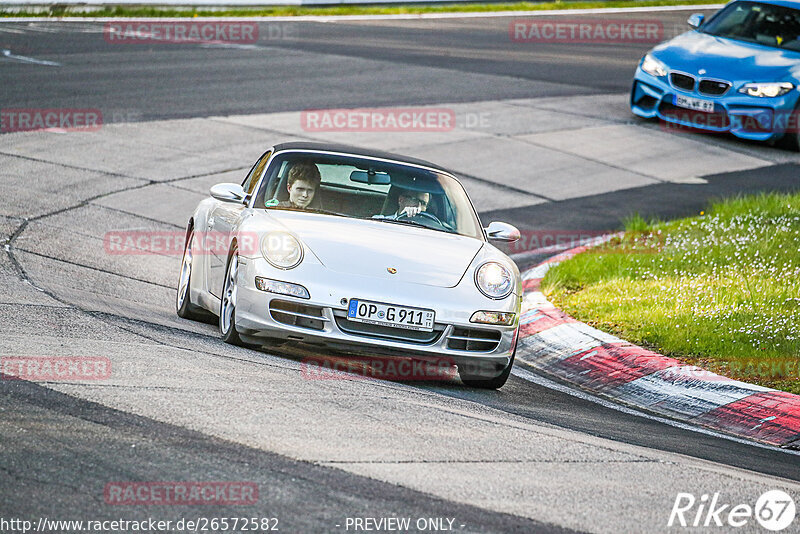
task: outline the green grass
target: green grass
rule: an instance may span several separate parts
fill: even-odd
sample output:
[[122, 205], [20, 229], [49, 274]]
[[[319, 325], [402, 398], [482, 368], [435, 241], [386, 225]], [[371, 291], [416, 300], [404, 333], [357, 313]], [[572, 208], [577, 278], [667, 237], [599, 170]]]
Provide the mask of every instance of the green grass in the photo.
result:
[[69, 6], [56, 4], [44, 10], [21, 10], [9, 5], [0, 8], [0, 18], [7, 17], [100, 17], [123, 18], [160, 17], [212, 17], [216, 18], [261, 16], [354, 15], [417, 14], [430, 13], [518, 11], [542, 11], [558, 9], [572, 9], [614, 7], [632, 7], [704, 4], [713, 3], [706, 0], [631, 0], [625, 1], [609, 0], [607, 1], [577, 1], [490, 3], [430, 4], [383, 5], [347, 5], [314, 7], [304, 6], [266, 6], [247, 8], [223, 8], [215, 9], [190, 7], [186, 8], [137, 6], [131, 7], [119, 6], [95, 8], [84, 6]]
[[[541, 286], [551, 301], [574, 317], [625, 339], [687, 362], [739, 379], [800, 394], [797, 366], [800, 362], [800, 194], [765, 194], [757, 196], [738, 197], [714, 204], [698, 216], [669, 222], [647, 221], [636, 215], [626, 220], [625, 236], [560, 264], [549, 271]], [[758, 372], [748, 365], [761, 362], [777, 362], [793, 365], [792, 380], [773, 371]]]

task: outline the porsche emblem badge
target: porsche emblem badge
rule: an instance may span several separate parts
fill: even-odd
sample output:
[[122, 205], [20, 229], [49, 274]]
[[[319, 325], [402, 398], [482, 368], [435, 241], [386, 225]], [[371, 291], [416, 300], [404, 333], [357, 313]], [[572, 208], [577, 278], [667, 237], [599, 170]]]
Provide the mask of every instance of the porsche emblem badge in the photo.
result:
[[397, 269], [392, 267], [387, 267], [387, 271], [391, 274], [395, 274], [397, 273]]

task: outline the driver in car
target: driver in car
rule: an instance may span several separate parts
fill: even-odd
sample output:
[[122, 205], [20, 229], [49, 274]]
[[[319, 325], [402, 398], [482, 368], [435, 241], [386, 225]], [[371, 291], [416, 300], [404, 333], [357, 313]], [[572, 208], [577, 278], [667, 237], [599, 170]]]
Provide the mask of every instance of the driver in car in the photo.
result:
[[430, 194], [426, 192], [420, 192], [407, 190], [403, 190], [398, 197], [398, 209], [394, 217], [399, 217], [404, 214], [408, 217], [413, 217], [426, 210], [430, 200]]
[[403, 217], [412, 217], [416, 216], [427, 209], [430, 199], [430, 194], [426, 192], [414, 191], [413, 190], [401, 189], [398, 196], [398, 209], [394, 214], [386, 215], [374, 215], [373, 218], [378, 219], [385, 219], [394, 220]]

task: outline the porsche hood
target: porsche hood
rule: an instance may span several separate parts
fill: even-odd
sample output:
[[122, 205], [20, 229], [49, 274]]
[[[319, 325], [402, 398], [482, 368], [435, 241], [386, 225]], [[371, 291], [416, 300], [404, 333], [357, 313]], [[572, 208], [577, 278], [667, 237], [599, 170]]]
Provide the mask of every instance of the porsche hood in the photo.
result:
[[271, 210], [263, 215], [279, 223], [284, 229], [297, 237], [324, 266], [332, 271], [348, 275], [376, 277], [392, 281], [444, 287], [453, 287], [457, 285], [483, 245], [483, 241], [479, 239], [402, 224], [295, 212], [286, 210]]

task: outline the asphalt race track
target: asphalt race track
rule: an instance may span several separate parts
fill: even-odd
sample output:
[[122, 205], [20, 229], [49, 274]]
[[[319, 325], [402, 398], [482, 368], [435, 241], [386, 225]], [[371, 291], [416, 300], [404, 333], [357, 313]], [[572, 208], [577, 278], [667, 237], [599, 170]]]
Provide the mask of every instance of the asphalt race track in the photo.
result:
[[[3, 24], [0, 28], [0, 47], [20, 55], [63, 63], [63, 68], [37, 69], [18, 61], [3, 60], [3, 101], [21, 107], [39, 107], [58, 102], [61, 106], [99, 108], [111, 113], [136, 114], [144, 120], [274, 112], [321, 108], [412, 105], [551, 96], [581, 95], [628, 91], [634, 66], [648, 45], [615, 43], [597, 44], [515, 43], [509, 37], [509, 25], [514, 18], [443, 19], [408, 21], [359, 21], [315, 23], [273, 22], [260, 24], [259, 39], [255, 46], [208, 43], [203, 45], [117, 44], [103, 40], [103, 23], [55, 23]], [[685, 31], [684, 12], [656, 16], [663, 21], [665, 36]], [[652, 20], [653, 15], [614, 15], [612, 19]]]
[[[522, 363], [503, 389], [489, 393], [465, 388], [457, 379], [402, 383], [362, 379], [308, 380], [300, 362], [320, 349], [290, 348], [256, 351], [222, 344], [215, 325], [181, 320], [173, 312], [179, 255], [114, 255], [104, 249], [104, 237], [113, 230], [181, 231], [195, 205], [215, 182], [240, 181], [257, 157], [271, 144], [294, 139], [334, 141], [390, 150], [435, 161], [459, 173], [484, 222], [503, 219], [529, 232], [616, 230], [630, 212], [665, 217], [695, 214], [711, 199], [739, 193], [799, 189], [800, 155], [786, 147], [744, 143], [726, 137], [672, 132], [628, 114], [626, 93], [636, 63], [650, 44], [515, 43], [509, 39], [509, 17], [432, 20], [373, 20], [330, 22], [263, 22], [255, 45], [112, 44], [103, 39], [102, 23], [0, 22], [0, 105], [0, 109], [73, 108], [101, 110], [105, 124], [94, 132], [37, 131], [0, 135], [0, 229], [6, 249], [0, 259], [0, 356], [109, 357], [113, 370], [108, 380], [71, 383], [0, 380], [0, 532], [12, 532], [1, 520], [188, 519], [241, 516], [277, 519], [280, 532], [354, 532], [352, 518], [444, 518], [422, 526], [449, 526], [458, 532], [653, 532], [686, 530], [666, 527], [677, 493], [719, 494], [722, 503], [752, 505], [765, 490], [780, 489], [800, 496], [800, 455], [669, 424], [618, 410], [531, 375]], [[323, 132], [303, 127], [302, 110], [384, 106], [446, 108], [457, 118], [454, 130], [433, 132]], [[128, 481], [245, 481], [258, 485], [258, 501], [250, 505], [110, 505], [103, 493], [109, 483]], [[682, 31], [687, 12], [591, 15], [595, 18], [662, 20], [666, 36]], [[754, 519], [735, 532], [763, 532]], [[528, 265], [545, 256], [522, 254]]]

